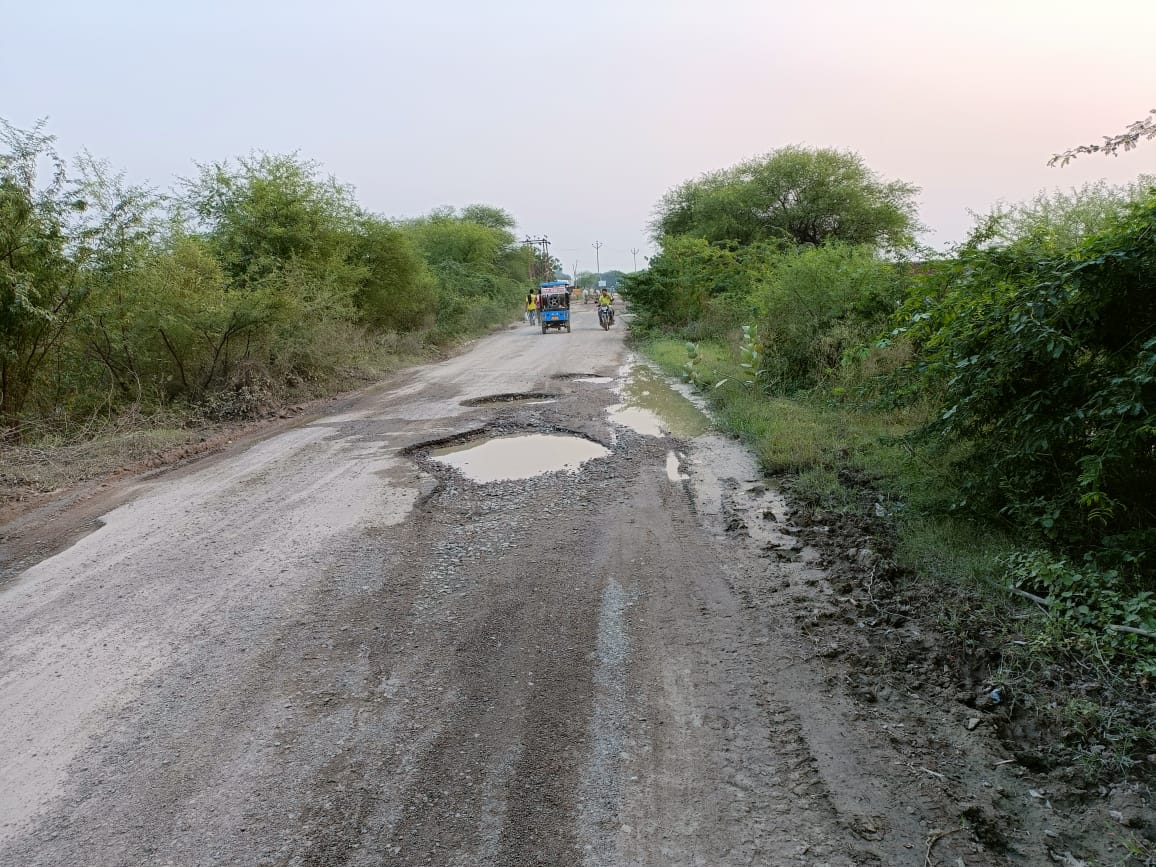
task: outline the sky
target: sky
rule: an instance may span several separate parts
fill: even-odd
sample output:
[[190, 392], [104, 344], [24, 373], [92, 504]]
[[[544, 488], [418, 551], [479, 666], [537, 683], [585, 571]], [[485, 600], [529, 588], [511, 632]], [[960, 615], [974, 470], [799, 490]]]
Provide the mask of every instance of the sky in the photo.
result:
[[926, 243], [939, 246], [963, 239], [976, 211], [1102, 178], [1121, 184], [1156, 170], [1156, 140], [1120, 157], [1084, 156], [1063, 169], [1046, 167], [1051, 154], [1120, 131], [1156, 106], [1156, 0], [594, 0], [561, 3], [554, 0], [328, 0], [324, 3], [295, 0], [101, 0], [4, 2], [0, 40], [0, 116], [23, 128], [46, 116], [62, 155], [88, 150], [136, 180], [166, 188], [195, 165], [254, 152], [298, 152], [355, 189], [363, 207], [393, 217], [415, 216], [438, 206], [486, 202], [514, 214], [521, 233], [548, 236], [566, 269], [594, 270], [597, 241], [602, 269], [640, 267], [655, 248], [645, 226], [663, 192], [683, 181], [789, 144], [856, 150], [880, 176], [917, 183]]

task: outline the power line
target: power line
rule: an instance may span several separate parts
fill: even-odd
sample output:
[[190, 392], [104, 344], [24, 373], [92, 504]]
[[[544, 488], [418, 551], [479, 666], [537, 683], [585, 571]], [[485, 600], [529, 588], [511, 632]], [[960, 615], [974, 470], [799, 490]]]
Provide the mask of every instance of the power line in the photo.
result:
[[634, 262], [634, 271], [638, 271], [637, 264], [637, 254], [641, 251], [637, 248], [631, 248], [630, 252], [631, 252]]
[[597, 282], [601, 285], [600, 254], [600, 249], [605, 245], [600, 240], [592, 244], [596, 252], [596, 262]]

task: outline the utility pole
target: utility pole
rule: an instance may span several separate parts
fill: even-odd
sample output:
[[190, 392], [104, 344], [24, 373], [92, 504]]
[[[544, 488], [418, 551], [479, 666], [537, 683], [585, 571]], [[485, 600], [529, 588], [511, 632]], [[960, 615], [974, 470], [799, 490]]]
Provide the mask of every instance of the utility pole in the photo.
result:
[[602, 246], [604, 246], [603, 242], [599, 241], [592, 244], [596, 252], [596, 273], [597, 271], [596, 280], [597, 284], [601, 284], [600, 257], [600, 250]]
[[638, 252], [640, 252], [638, 248], [631, 248], [631, 253], [634, 258], [634, 271], [638, 271], [637, 264], [637, 256]]
[[[533, 238], [527, 236], [523, 243], [531, 248], [533, 252], [530, 265], [530, 276], [531, 282], [542, 282], [541, 270], [549, 265], [549, 247], [550, 243], [547, 237]], [[553, 275], [548, 275], [552, 279]]]

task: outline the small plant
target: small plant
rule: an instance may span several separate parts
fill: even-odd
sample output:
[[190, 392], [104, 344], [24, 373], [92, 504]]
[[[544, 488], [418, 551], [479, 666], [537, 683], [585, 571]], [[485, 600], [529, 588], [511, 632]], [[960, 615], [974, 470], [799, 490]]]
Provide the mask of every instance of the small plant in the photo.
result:
[[743, 372], [742, 378], [738, 380], [732, 377], [725, 377], [714, 384], [714, 388], [718, 388], [730, 381], [740, 381], [747, 389], [753, 389], [764, 372], [762, 365], [762, 351], [764, 347], [758, 340], [758, 327], [754, 325], [744, 325], [740, 327], [743, 335], [740, 344], [740, 359], [739, 366]]
[[699, 369], [703, 360], [699, 345], [689, 341], [686, 343], [687, 359], [683, 366], [683, 377], [686, 382], [696, 385], [701, 385], [701, 374]]
[[1056, 649], [1091, 648], [1111, 660], [1122, 663], [1130, 659], [1130, 668], [1138, 677], [1146, 679], [1156, 677], [1156, 660], [1152, 657], [1156, 644], [1156, 594], [1150, 591], [1132, 589], [1120, 570], [1100, 568], [1090, 556], [1080, 569], [1064, 558], [1042, 552], [1019, 552], [1008, 557], [1005, 562], [1012, 587], [1039, 597], [1047, 612], [1049, 627], [1040, 638]]
[[740, 366], [750, 378], [743, 383], [749, 387], [753, 386], [762, 373], [761, 363], [763, 346], [758, 341], [758, 327], [753, 325], [743, 325], [741, 328], [743, 336], [740, 348]]

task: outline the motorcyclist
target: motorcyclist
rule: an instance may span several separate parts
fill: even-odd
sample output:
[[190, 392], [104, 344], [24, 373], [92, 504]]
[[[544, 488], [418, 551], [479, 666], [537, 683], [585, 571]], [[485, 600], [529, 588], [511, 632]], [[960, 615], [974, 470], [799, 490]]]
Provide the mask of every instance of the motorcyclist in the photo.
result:
[[613, 299], [608, 289], [604, 288], [600, 290], [600, 291], [597, 301], [599, 308], [604, 306], [608, 308], [610, 317], [610, 322], [613, 323], [614, 319], [614, 314]]

